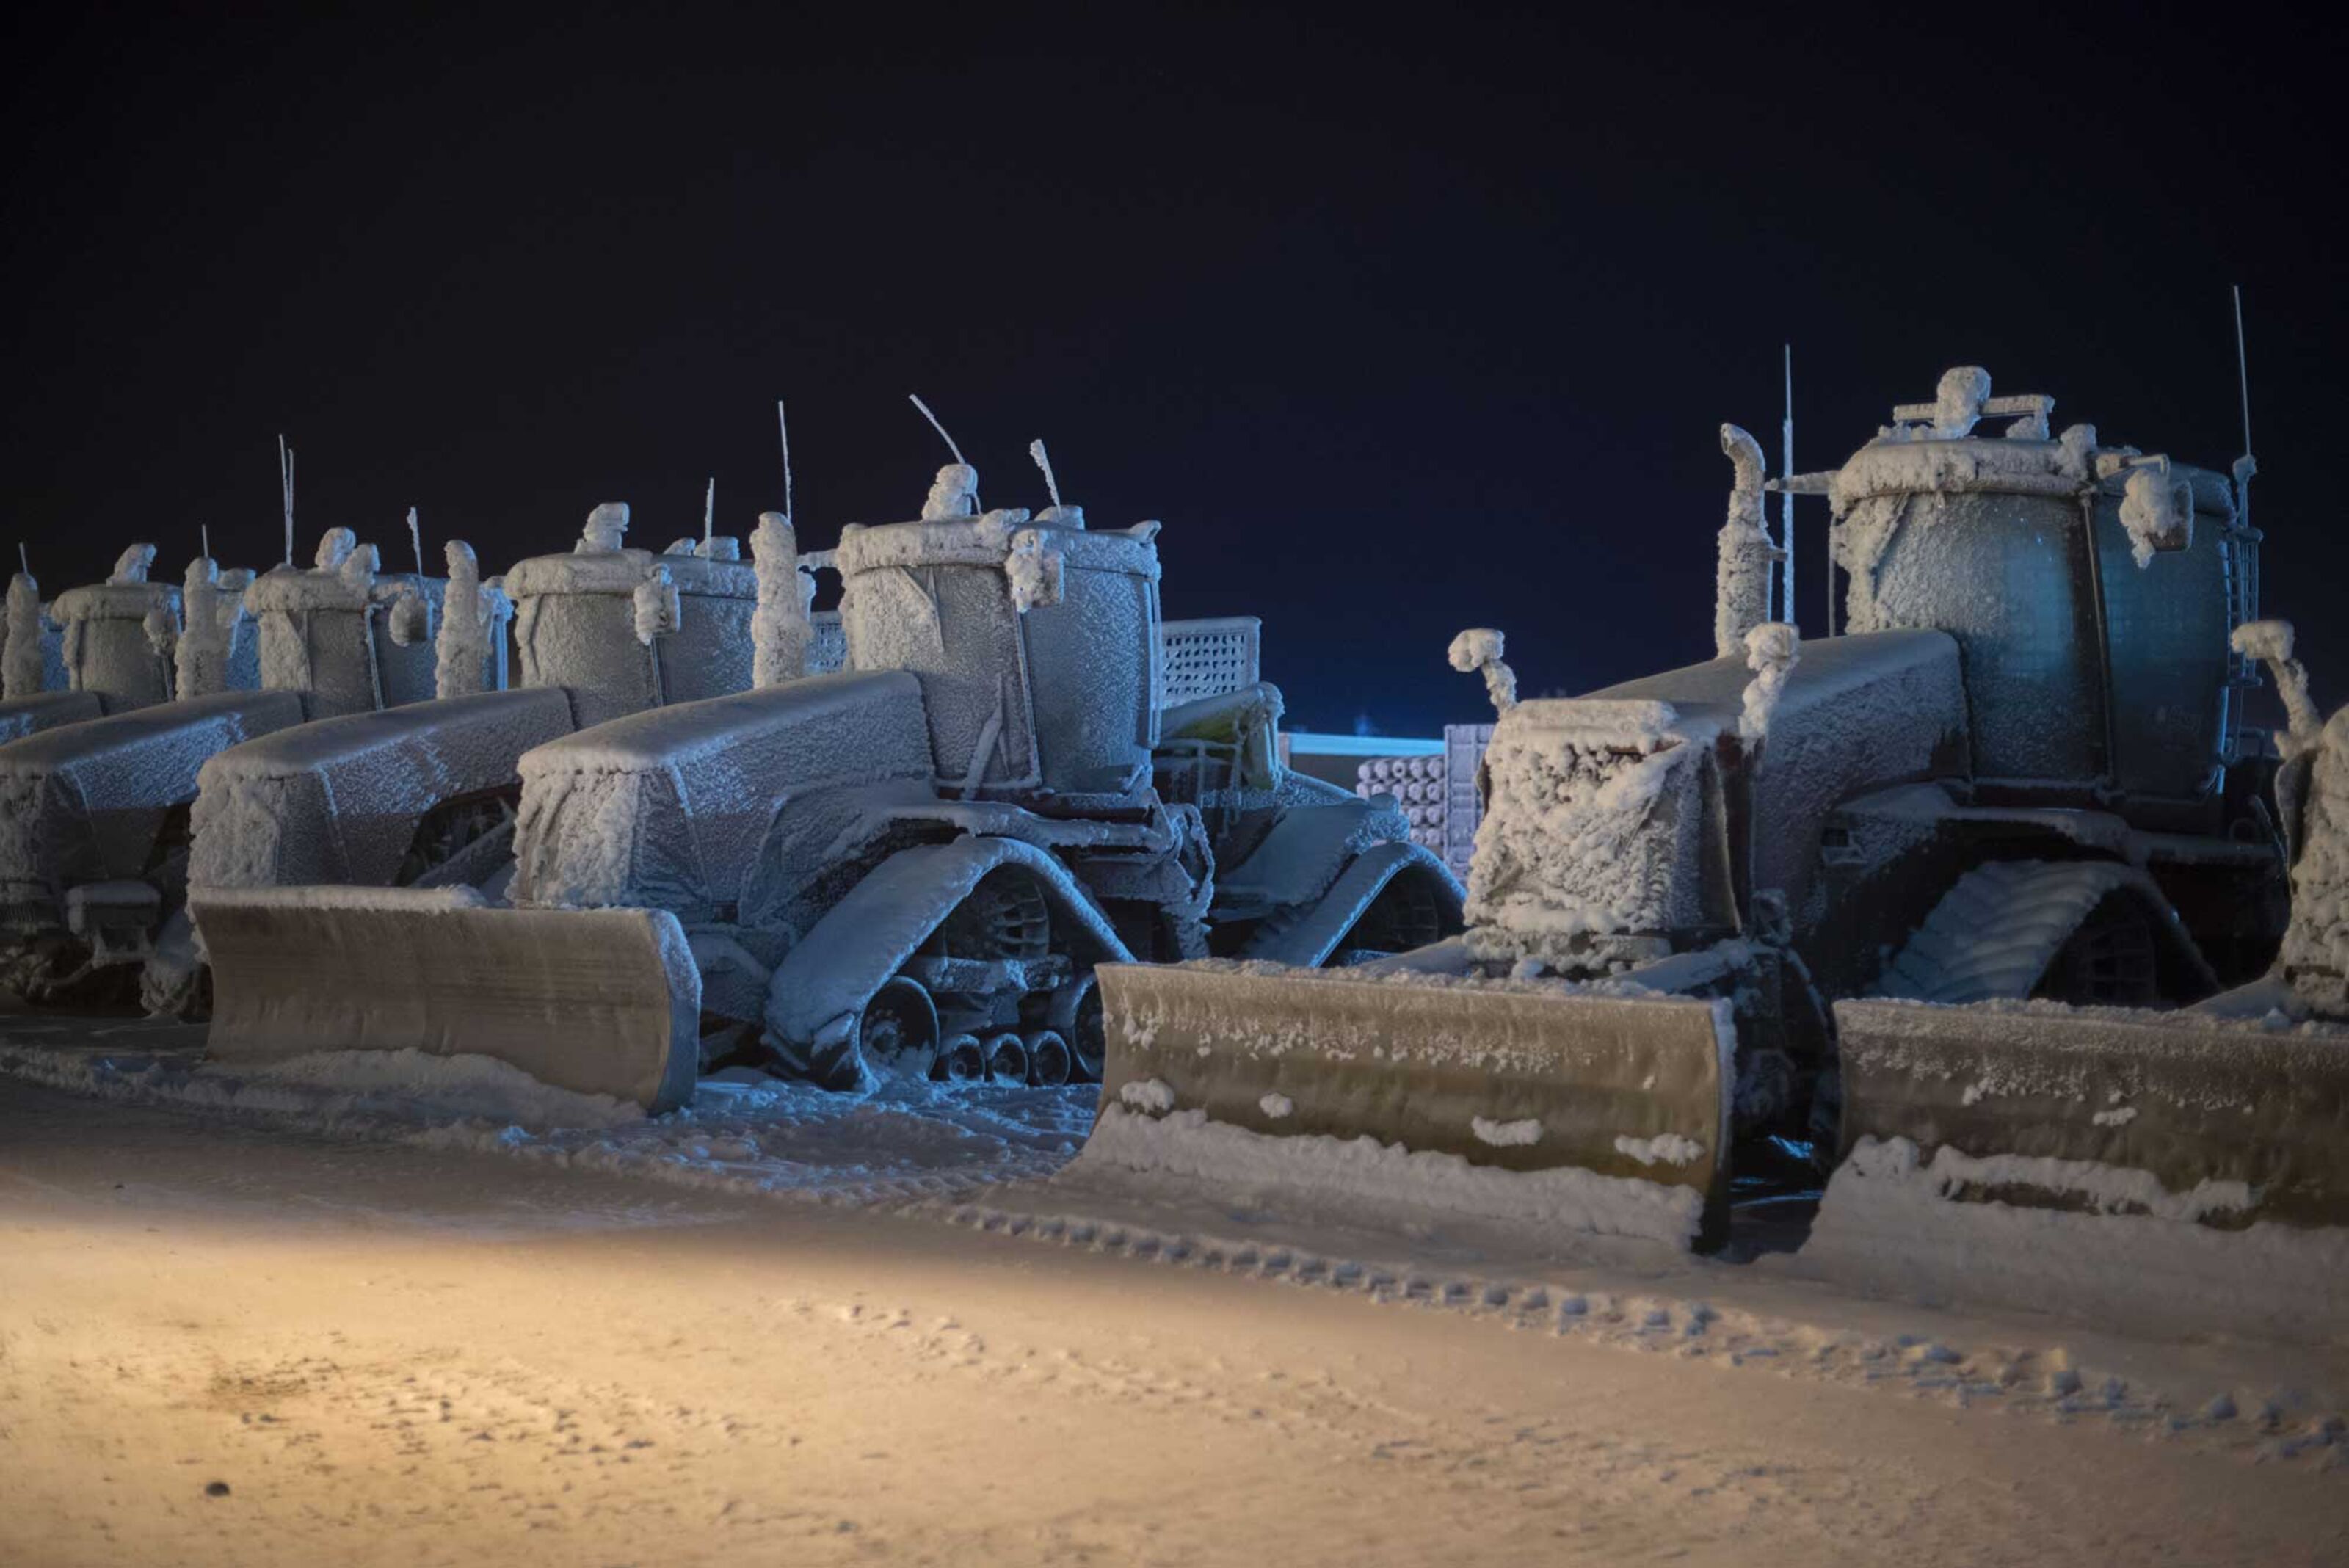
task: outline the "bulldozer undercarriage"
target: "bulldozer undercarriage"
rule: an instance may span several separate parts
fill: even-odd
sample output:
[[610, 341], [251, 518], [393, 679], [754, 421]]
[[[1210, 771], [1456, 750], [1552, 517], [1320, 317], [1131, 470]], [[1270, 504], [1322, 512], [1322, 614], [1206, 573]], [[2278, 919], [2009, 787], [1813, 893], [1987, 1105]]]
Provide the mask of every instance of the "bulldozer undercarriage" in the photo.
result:
[[988, 873], [948, 913], [929, 939], [865, 1004], [855, 1027], [856, 1054], [874, 1071], [959, 1085], [998, 1084], [1048, 1087], [1098, 1080], [1102, 1058], [1099, 1007], [1091, 973], [1080, 973], [1068, 953], [1055, 950], [1050, 905], [1034, 875], [1023, 867], [1006, 865]]

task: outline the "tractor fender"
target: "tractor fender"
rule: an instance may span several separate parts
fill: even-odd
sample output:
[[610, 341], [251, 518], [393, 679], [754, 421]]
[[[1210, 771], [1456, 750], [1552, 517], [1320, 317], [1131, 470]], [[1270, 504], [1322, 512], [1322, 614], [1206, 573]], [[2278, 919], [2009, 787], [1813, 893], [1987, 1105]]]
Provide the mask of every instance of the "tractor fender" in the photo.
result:
[[1133, 961], [1105, 916], [1057, 857], [1029, 844], [1005, 837], [965, 836], [947, 843], [910, 846], [884, 860], [835, 905], [777, 965], [771, 980], [764, 1013], [769, 1041], [793, 1063], [804, 1063], [811, 1046], [834, 1045], [847, 1037], [863, 1008], [990, 870], [1019, 865], [1035, 874], [1056, 919], [1075, 936], [1082, 962]]
[[1398, 877], [1413, 871], [1429, 877], [1436, 886], [1438, 900], [1454, 928], [1461, 924], [1464, 893], [1456, 878], [1442, 860], [1420, 844], [1391, 840], [1371, 846], [1349, 862], [1322, 894], [1292, 922], [1268, 923], [1250, 942], [1244, 957], [1310, 969], [1324, 963], [1375, 899]]

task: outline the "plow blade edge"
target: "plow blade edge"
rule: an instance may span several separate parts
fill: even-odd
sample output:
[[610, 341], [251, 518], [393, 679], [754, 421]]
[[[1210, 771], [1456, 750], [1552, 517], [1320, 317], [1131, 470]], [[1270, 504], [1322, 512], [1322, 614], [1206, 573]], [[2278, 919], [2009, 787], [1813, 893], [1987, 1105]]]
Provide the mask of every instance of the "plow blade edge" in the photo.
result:
[[[1402, 1202], [1440, 1189], [1448, 1205], [1567, 1226], [1703, 1244], [1718, 1237], [1726, 1217], [1728, 1096], [1733, 1041], [1727, 1004], [1347, 979], [1337, 971], [1102, 965], [1107, 1057], [1096, 1145], [1131, 1146], [1134, 1117], [1156, 1117], [1159, 1128], [1214, 1126], [1282, 1142], [1246, 1146], [1277, 1169], [1313, 1139], [1340, 1172], [1369, 1173], [1436, 1157], [1383, 1189]], [[1516, 1175], [1541, 1179], [1512, 1188]]]
[[1843, 1150], [1799, 1265], [1843, 1284], [1930, 1300], [1962, 1300], [2184, 1334], [2213, 1333], [2322, 1343], [2338, 1341], [2349, 1321], [2349, 1039], [2337, 1031], [2275, 1032], [2196, 1015], [1991, 1004], [1961, 1006], [1847, 1001], [1836, 1006], [1845, 1097]]
[[1864, 1140], [1906, 1139], [1928, 1165], [1948, 1148], [1952, 1184], [1978, 1189], [1961, 1195], [2047, 1208], [2156, 1212], [2231, 1229], [2265, 1220], [2302, 1226], [2349, 1226], [2349, 1038], [2231, 1025], [2188, 1012], [2118, 1015], [2112, 1010], [1845, 1002], [1835, 1006], [1844, 1084], [1843, 1145], [1847, 1158]]
[[636, 909], [564, 910], [490, 908], [463, 890], [298, 888], [194, 892], [191, 903], [212, 971], [214, 997], [207, 1054], [224, 1063], [261, 1063], [318, 1051], [413, 1049], [436, 1055], [477, 1054], [504, 1062], [553, 1086], [632, 1101], [657, 1113], [689, 1101], [698, 1067], [699, 977], [673, 914]]

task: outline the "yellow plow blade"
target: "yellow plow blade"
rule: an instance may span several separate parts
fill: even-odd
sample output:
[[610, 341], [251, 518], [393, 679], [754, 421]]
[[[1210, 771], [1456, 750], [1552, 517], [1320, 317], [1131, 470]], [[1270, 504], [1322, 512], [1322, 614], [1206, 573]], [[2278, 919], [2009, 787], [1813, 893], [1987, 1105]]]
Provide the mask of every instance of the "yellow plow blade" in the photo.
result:
[[561, 910], [491, 908], [463, 890], [300, 888], [192, 892], [191, 904], [212, 971], [214, 992], [207, 1054], [222, 1063], [261, 1063], [318, 1051], [413, 1049], [435, 1055], [476, 1054], [505, 1062], [554, 1086], [634, 1101], [657, 1113], [689, 1102], [698, 1064], [699, 980], [680, 927], [667, 911], [630, 909]]
[[[1667, 1209], [1677, 1245], [1717, 1241], [1726, 1222], [1728, 1106], [1733, 1042], [1725, 1002], [1351, 979], [1329, 971], [1273, 971], [1212, 965], [1102, 967], [1106, 1051], [1102, 1116], [1086, 1158], [1167, 1167], [1171, 1142], [1211, 1127], [1188, 1158], [1212, 1175], [1218, 1138], [1237, 1131], [1284, 1146], [1229, 1146], [1234, 1159], [1300, 1169], [1287, 1149], [1298, 1140], [1319, 1140], [1331, 1153], [1331, 1179], [1431, 1156], [1445, 1162], [1390, 1189], [1403, 1195], [1441, 1187], [1456, 1208], [1489, 1202], [1506, 1217], [1634, 1231]], [[1539, 1201], [1543, 1179], [1600, 1179], [1665, 1200], [1629, 1210], [1586, 1183], [1588, 1201]], [[1356, 1140], [1387, 1146], [1375, 1159]], [[1513, 1189], [1507, 1177], [1537, 1179]]]

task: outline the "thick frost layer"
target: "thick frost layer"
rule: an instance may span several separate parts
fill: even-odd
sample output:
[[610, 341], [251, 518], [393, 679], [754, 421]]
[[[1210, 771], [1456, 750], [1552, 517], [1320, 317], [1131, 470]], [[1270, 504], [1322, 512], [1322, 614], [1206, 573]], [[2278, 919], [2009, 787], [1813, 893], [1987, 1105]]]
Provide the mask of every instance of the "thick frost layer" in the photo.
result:
[[243, 605], [259, 625], [261, 681], [265, 690], [303, 693], [314, 716], [366, 711], [382, 704], [385, 684], [374, 639], [378, 559], [375, 546], [356, 545], [346, 529], [330, 530], [317, 550], [317, 566], [308, 569], [281, 566], [256, 578], [244, 593]]
[[2182, 477], [2171, 474], [2165, 461], [2159, 467], [2147, 466], [2133, 469], [2127, 476], [2117, 516], [2130, 542], [2133, 562], [2141, 570], [2149, 566], [2156, 552], [2186, 549], [2191, 545], [2194, 502], [2193, 489]]
[[73, 884], [146, 876], [160, 829], [174, 806], [193, 800], [202, 763], [239, 742], [302, 722], [300, 699], [284, 692], [233, 692], [129, 712], [35, 734], [0, 749], [0, 895], [26, 903], [56, 903]]
[[751, 625], [753, 649], [753, 687], [766, 688], [801, 678], [809, 671], [808, 654], [812, 633], [803, 587], [812, 587], [812, 579], [802, 579], [793, 527], [784, 514], [763, 513], [751, 540], [758, 596]]
[[1785, 554], [1771, 543], [1764, 514], [1764, 458], [1753, 436], [1733, 424], [1723, 424], [1720, 433], [1723, 451], [1733, 462], [1734, 477], [1726, 520], [1718, 535], [1714, 631], [1718, 659], [1743, 655], [1746, 632], [1769, 618], [1773, 568]]
[[[1962, 771], [1966, 709], [1956, 642], [1939, 631], [1899, 631], [1806, 641], [1770, 716], [1768, 754], [1754, 782], [1754, 888], [1780, 888], [1801, 919], [1812, 918], [1806, 904], [1819, 862], [1820, 836], [1829, 811], [1861, 789]], [[1738, 722], [1751, 675], [1742, 659], [1720, 659], [1607, 688], [1580, 701], [1663, 703], [1674, 710], [1673, 731], [1707, 742]]]
[[444, 699], [461, 697], [483, 691], [489, 683], [492, 633], [502, 633], [506, 609], [502, 591], [483, 586], [475, 552], [464, 540], [450, 540], [444, 547], [448, 574], [440, 627], [435, 640], [435, 696]]
[[44, 685], [44, 650], [45, 618], [36, 582], [28, 573], [20, 572], [12, 576], [6, 595], [5, 649], [0, 649], [0, 692], [9, 701], [40, 694]]
[[918, 522], [846, 530], [835, 556], [844, 584], [842, 608], [852, 669], [910, 670], [921, 679], [937, 779], [945, 788], [968, 793], [1048, 786], [1070, 794], [1125, 794], [1146, 780], [1154, 711], [1152, 705], [1158, 567], [1152, 524], [1102, 534], [1055, 528], [1028, 531], [1061, 562], [1060, 602], [1032, 601], [1023, 613], [1008, 566], [1026, 513], [1001, 511], [969, 519]]
[[1498, 628], [1471, 628], [1457, 633], [1448, 648], [1448, 661], [1454, 670], [1464, 673], [1479, 672], [1484, 676], [1488, 698], [1497, 711], [1505, 711], [1516, 702], [1516, 680], [1513, 670], [1504, 659], [1505, 636]]
[[101, 716], [104, 707], [94, 692], [53, 691], [0, 702], [0, 744], [40, 731]]
[[[2192, 1214], [2222, 1211], [2239, 1194], [2213, 1189], [2174, 1195], [2146, 1190], [2146, 1173], [2054, 1160], [1975, 1161], [1946, 1147], [1927, 1166], [1909, 1141], [1864, 1139], [1831, 1180], [1816, 1223], [1796, 1262], [1802, 1272], [1915, 1299], [2031, 1303], [2039, 1310], [2075, 1319], [2117, 1321], [2189, 1334], [2223, 1325], [2234, 1334], [2338, 1342], [2349, 1322], [2349, 1231], [2261, 1223], [2235, 1231], [2194, 1222]], [[2147, 1213], [2094, 1213], [1954, 1200], [1951, 1193], [1981, 1179], [2024, 1180], [2075, 1193], [2094, 1207], [2144, 1206]]]
[[2308, 770], [2306, 790], [2297, 833], [2299, 852], [2292, 871], [2292, 909], [2279, 961], [2294, 989], [2312, 1004], [2336, 1015], [2349, 1015], [2349, 707], [2343, 708], [2325, 725]]
[[698, 920], [737, 902], [778, 809], [792, 798], [828, 787], [928, 777], [928, 753], [917, 685], [906, 675], [883, 673], [833, 676], [639, 713], [534, 749], [520, 760], [523, 789], [517, 835], [516, 902], [528, 906], [658, 907]]
[[209, 557], [199, 557], [188, 566], [182, 594], [183, 627], [176, 648], [176, 695], [182, 699], [212, 694], [231, 689], [235, 683], [231, 654], [241, 623], [247, 619], [238, 594], [225, 591], [217, 564]]
[[1752, 628], [1744, 637], [1744, 659], [1755, 676], [1744, 691], [1737, 730], [1740, 738], [1750, 745], [1767, 738], [1772, 717], [1799, 657], [1799, 634], [1793, 625], [1781, 622], [1764, 622]]
[[168, 585], [150, 584], [141, 579], [74, 587], [58, 596], [50, 611], [62, 629], [62, 653], [72, 690], [96, 692], [112, 713], [170, 700], [172, 673], [171, 653], [168, 641], [159, 649], [157, 632], [168, 634], [177, 628], [178, 592]]
[[1489, 783], [1486, 815], [1479, 827], [1465, 909], [1475, 940], [1488, 956], [1563, 956], [1572, 940], [1588, 932], [1658, 931], [1697, 922], [1702, 893], [1692, 874], [1703, 817], [1698, 803], [1704, 748], [1671, 732], [1678, 718], [1664, 703], [1597, 703], [1533, 699], [1503, 712], [1484, 759]]
[[571, 731], [570, 704], [560, 691], [513, 691], [324, 720], [235, 746], [205, 763], [191, 819], [191, 884], [206, 887], [247, 888], [316, 883], [389, 883], [399, 869], [424, 814], [443, 801], [503, 785], [515, 778], [523, 752]]
[[[1700, 848], [1706, 827], [1703, 779], [1716, 739], [1745, 719], [1752, 680], [1744, 659], [1724, 659], [1607, 689], [1586, 699], [1523, 701], [1500, 718], [1483, 759], [1490, 787], [1469, 880], [1467, 917], [1486, 956], [1561, 958], [1583, 933], [1653, 934], [1702, 923], [1709, 894]], [[1798, 911], [1814, 876], [1826, 814], [1859, 786], [1928, 776], [1956, 750], [1965, 715], [1955, 643], [1939, 632], [1897, 632], [1805, 644], [1802, 659], [1764, 689], [1771, 750], [1754, 784], [1755, 888], [1780, 888]]]
[[[1387, 1217], [1459, 1214], [1497, 1223], [1644, 1239], [1686, 1249], [1702, 1219], [1702, 1195], [1694, 1189], [1602, 1176], [1572, 1166], [1524, 1173], [1472, 1165], [1457, 1155], [1410, 1150], [1367, 1137], [1347, 1139], [1319, 1136], [1270, 1137], [1214, 1121], [1196, 1110], [1155, 1116], [1105, 1106], [1076, 1167], [1105, 1166], [1216, 1182], [1226, 1189], [1290, 1190], [1319, 1198], [1336, 1198], [1376, 1209]], [[1506, 1141], [1513, 1137], [1513, 1124], [1495, 1130]]]

